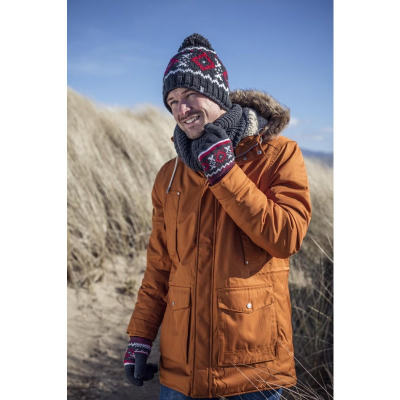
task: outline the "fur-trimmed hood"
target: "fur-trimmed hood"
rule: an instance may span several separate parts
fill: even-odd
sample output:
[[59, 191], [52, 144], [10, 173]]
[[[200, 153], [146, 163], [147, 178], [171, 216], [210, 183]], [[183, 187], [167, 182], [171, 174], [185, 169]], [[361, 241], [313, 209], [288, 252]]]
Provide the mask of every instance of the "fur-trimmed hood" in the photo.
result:
[[264, 138], [268, 141], [278, 137], [279, 135], [289, 123], [290, 119], [290, 109], [282, 105], [270, 95], [264, 92], [255, 90], [243, 90], [239, 89], [230, 93], [230, 99], [232, 103], [236, 103], [243, 107], [248, 107], [253, 109], [268, 121], [266, 126], [262, 133], [264, 134]]

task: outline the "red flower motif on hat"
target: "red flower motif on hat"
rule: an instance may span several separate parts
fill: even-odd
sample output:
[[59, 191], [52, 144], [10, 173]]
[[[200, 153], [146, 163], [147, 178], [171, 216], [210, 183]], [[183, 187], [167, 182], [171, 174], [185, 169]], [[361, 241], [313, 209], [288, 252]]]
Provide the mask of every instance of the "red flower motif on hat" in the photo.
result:
[[223, 74], [223, 76], [225, 80], [228, 87], [229, 89], [228, 75], [227, 71], [224, 71]]
[[213, 62], [205, 52], [203, 52], [203, 53], [191, 59], [191, 60], [199, 66], [202, 71], [207, 70], [215, 68], [215, 66]]

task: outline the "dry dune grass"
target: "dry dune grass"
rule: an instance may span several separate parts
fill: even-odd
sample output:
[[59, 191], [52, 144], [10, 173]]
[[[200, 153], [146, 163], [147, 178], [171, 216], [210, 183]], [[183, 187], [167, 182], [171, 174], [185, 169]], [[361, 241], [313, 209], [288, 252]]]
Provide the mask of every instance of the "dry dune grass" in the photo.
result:
[[[170, 138], [174, 127], [173, 119], [169, 115], [149, 106], [134, 112], [122, 109], [103, 108], [69, 89], [68, 94], [68, 283], [76, 288], [89, 286], [102, 278], [104, 262], [118, 255], [131, 260], [145, 249], [151, 226], [151, 190], [156, 173], [164, 162], [176, 155]], [[285, 393], [285, 398], [331, 398], [333, 380], [332, 376], [333, 368], [332, 354], [333, 338], [333, 179], [332, 168], [316, 159], [305, 159], [308, 172], [312, 197], [313, 217], [301, 251], [291, 258], [290, 286], [292, 298], [293, 323], [299, 383], [297, 391]]]
[[134, 113], [126, 110], [97, 108], [92, 102], [69, 89], [68, 94], [68, 281], [80, 285], [96, 279], [101, 271], [102, 262], [110, 255], [121, 254], [127, 257], [133, 257], [135, 252], [145, 247], [151, 226], [151, 206], [150, 195], [154, 178], [160, 166], [168, 159], [174, 157], [174, 151], [170, 136], [174, 125], [171, 117], [152, 108]]
[[[307, 169], [312, 200], [312, 218], [303, 250], [307, 252], [309, 256], [313, 256], [309, 261], [318, 262], [322, 252], [327, 257], [333, 259], [333, 243], [332, 239], [333, 235], [333, 169], [318, 159], [307, 159], [306, 157], [305, 161]], [[311, 245], [312, 242], [316, 246]]]

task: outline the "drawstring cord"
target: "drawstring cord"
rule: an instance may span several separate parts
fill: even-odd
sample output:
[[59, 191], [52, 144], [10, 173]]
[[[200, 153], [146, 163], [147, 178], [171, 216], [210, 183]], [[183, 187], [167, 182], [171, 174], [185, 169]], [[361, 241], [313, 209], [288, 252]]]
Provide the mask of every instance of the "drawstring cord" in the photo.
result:
[[178, 161], [178, 157], [177, 155], [174, 168], [169, 185], [167, 189], [166, 193], [169, 193], [174, 177], [176, 172]]

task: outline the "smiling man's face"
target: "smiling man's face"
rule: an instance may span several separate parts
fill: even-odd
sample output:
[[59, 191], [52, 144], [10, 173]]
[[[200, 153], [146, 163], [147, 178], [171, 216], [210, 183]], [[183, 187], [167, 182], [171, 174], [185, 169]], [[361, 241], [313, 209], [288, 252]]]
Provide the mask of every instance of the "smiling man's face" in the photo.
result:
[[207, 123], [212, 123], [226, 112], [216, 103], [207, 97], [191, 89], [182, 88], [178, 88], [173, 90], [168, 94], [167, 103], [171, 109], [173, 115], [179, 127], [185, 132], [189, 139], [196, 139], [202, 136], [204, 127]]

